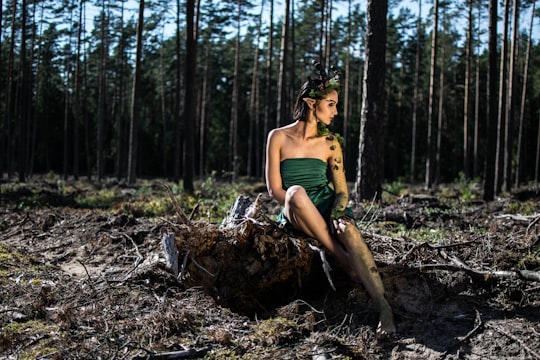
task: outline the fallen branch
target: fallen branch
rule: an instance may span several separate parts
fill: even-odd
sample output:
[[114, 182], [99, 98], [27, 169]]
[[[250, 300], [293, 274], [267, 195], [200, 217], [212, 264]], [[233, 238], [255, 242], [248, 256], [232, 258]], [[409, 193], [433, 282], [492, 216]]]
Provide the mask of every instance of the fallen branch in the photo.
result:
[[146, 359], [163, 360], [184, 359], [197, 357], [198, 358], [205, 355], [209, 351], [206, 349], [197, 350], [195, 349], [188, 349], [186, 350], [182, 350], [169, 352], [157, 353], [152, 353], [147, 355], [134, 357], [133, 360], [141, 360]]
[[472, 277], [485, 280], [491, 279], [506, 280], [513, 280], [518, 279], [532, 281], [540, 281], [540, 272], [525, 270], [509, 271], [503, 270], [491, 271], [487, 271], [472, 269], [466, 266], [449, 263], [447, 264], [421, 264], [409, 266], [398, 264], [391, 265], [384, 267], [379, 267], [378, 270], [381, 273], [395, 274], [412, 272], [436, 270], [459, 271], [463, 271]]

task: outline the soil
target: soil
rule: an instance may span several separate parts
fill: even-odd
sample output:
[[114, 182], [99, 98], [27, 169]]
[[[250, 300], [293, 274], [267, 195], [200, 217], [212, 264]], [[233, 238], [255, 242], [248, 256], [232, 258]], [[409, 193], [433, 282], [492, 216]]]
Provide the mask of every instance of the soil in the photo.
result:
[[[488, 203], [460, 200], [457, 191], [424, 195], [408, 193], [376, 207], [359, 206], [354, 209], [367, 243], [372, 250], [385, 284], [388, 299], [395, 313], [399, 333], [384, 339], [376, 339], [377, 314], [363, 288], [353, 284], [336, 270], [333, 274], [336, 291], [324, 280], [310, 283], [293, 299], [254, 313], [223, 306], [219, 298], [197, 286], [188, 287], [172, 275], [165, 261], [161, 241], [163, 228], [177, 221], [174, 213], [154, 217], [129, 215], [115, 208], [89, 209], [77, 205], [74, 199], [44, 181], [37, 181], [10, 191], [4, 183], [0, 199], [0, 359], [27, 359], [182, 359], [187, 358], [232, 359], [540, 359], [540, 197], [537, 191], [526, 189]], [[21, 198], [36, 196], [35, 206], [21, 206]], [[266, 211], [275, 213], [275, 206], [269, 201]]]

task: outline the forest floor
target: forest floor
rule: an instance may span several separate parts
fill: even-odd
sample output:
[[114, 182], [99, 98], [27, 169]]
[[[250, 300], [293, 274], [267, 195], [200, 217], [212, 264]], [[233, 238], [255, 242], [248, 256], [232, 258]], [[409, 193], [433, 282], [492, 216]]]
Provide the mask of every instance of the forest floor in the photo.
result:
[[[398, 334], [385, 339], [376, 339], [377, 314], [364, 290], [335, 272], [335, 292], [324, 281], [315, 289], [308, 289], [293, 300], [257, 314], [246, 314], [221, 306], [219, 301], [197, 287], [187, 288], [168, 271], [160, 241], [162, 228], [175, 221], [174, 212], [157, 181], [131, 187], [110, 181], [100, 185], [38, 178], [24, 184], [0, 182], [0, 359], [182, 359], [186, 358], [233, 359], [540, 359], [540, 195], [537, 189], [524, 189], [487, 204], [481, 201], [473, 183], [441, 187], [429, 194], [402, 187], [399, 196], [386, 193], [383, 205], [361, 204], [355, 207], [358, 222], [379, 266], [396, 317]], [[198, 199], [180, 199], [180, 204], [192, 218], [219, 230], [218, 222], [210, 213], [219, 211], [216, 184], [206, 184], [208, 193], [198, 193]], [[230, 190], [254, 196], [265, 189], [260, 183]], [[268, 201], [267, 212], [275, 214], [277, 207]]]

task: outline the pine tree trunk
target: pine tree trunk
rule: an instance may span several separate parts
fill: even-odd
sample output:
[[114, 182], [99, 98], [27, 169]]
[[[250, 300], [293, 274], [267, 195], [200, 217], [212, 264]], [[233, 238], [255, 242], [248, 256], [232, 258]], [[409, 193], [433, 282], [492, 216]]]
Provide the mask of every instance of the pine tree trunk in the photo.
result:
[[290, 0], [285, 0], [285, 10], [282, 27], [281, 41], [280, 60], [280, 65], [278, 77], [278, 90], [277, 99], [276, 122], [276, 127], [280, 127], [284, 121], [285, 115], [285, 104], [287, 91], [285, 77], [286, 79], [286, 67], [288, 59], [288, 50], [287, 50], [289, 27], [289, 22]]
[[512, 169], [513, 153], [515, 112], [514, 110], [517, 97], [515, 96], [517, 83], [516, 72], [516, 65], [519, 45], [518, 41], [519, 13], [519, 0], [514, 0], [513, 3], [512, 39], [510, 54], [510, 59], [508, 85], [509, 87], [508, 94], [505, 129], [505, 142], [504, 165], [504, 189], [509, 192], [511, 189], [512, 183]]
[[187, 26], [186, 29], [186, 45], [185, 84], [186, 84], [184, 105], [185, 109], [184, 117], [185, 121], [184, 126], [184, 175], [183, 180], [184, 190], [189, 193], [193, 193], [194, 189], [194, 141], [194, 125], [196, 118], [196, 70], [197, 48], [197, 30], [194, 25], [195, 23], [195, 0], [188, 0], [186, 7]]
[[411, 149], [410, 172], [410, 182], [414, 184], [416, 177], [416, 159], [417, 131], [419, 96], [419, 79], [421, 56], [421, 46], [422, 26], [422, 0], [418, 0], [418, 8], [417, 25], [415, 65], [414, 82], [413, 96], [412, 119]]
[[137, 147], [137, 136], [140, 113], [139, 115], [140, 83], [142, 60], [143, 33], [144, 25], [144, 14], [145, 2], [144, 0], [140, 0], [137, 27], [137, 40], [136, 51], [135, 68], [133, 82], [130, 121], [129, 142], [128, 165], [128, 171], [127, 180], [129, 184], [135, 183], [136, 179]]
[[253, 155], [260, 154], [257, 140], [259, 136], [258, 132], [260, 119], [258, 105], [258, 91], [259, 85], [258, 81], [259, 77], [258, 75], [259, 53], [260, 42], [262, 29], [262, 19], [264, 7], [264, 1], [261, 2], [261, 11], [258, 20], [257, 33], [252, 73], [252, 79], [250, 97], [250, 114], [249, 131], [248, 145], [247, 164], [247, 175], [250, 179], [253, 174]]
[[238, 127], [238, 112], [239, 90], [239, 67], [241, 26], [241, 1], [237, 0], [237, 31], [235, 43], [234, 73], [233, 76], [233, 86], [231, 104], [231, 109], [229, 131], [229, 162], [232, 167], [232, 182], [236, 181], [238, 174], [239, 163], [238, 154], [237, 127]]
[[180, 25], [181, 23], [180, 16], [182, 7], [181, 0], [176, 0], [176, 36], [175, 51], [176, 55], [175, 80], [176, 89], [175, 94], [174, 117], [175, 127], [174, 174], [174, 179], [177, 183], [180, 178], [180, 174], [182, 154], [181, 115], [180, 117], [181, 110], [181, 49], [180, 45], [181, 31]]
[[77, 44], [75, 64], [74, 83], [74, 94], [73, 105], [74, 117], [73, 121], [74, 125], [73, 130], [73, 174], [76, 181], [79, 177], [80, 165], [79, 161], [80, 149], [80, 130], [81, 98], [80, 73], [81, 60], [80, 62], [82, 43], [82, 30], [83, 8], [85, 3], [83, 0], [79, 0], [79, 12], [77, 34]]
[[439, 6], [438, 0], [434, 0], [434, 16], [432, 36], [431, 53], [430, 83], [429, 94], [428, 122], [427, 137], [427, 151], [426, 160], [425, 183], [426, 189], [431, 189], [433, 178], [433, 168], [434, 156], [433, 137], [434, 117], [435, 83], [437, 66], [438, 34]]
[[522, 166], [522, 157], [524, 125], [524, 120], [526, 99], [528, 78], [528, 72], [530, 57], [532, 38], [532, 34], [534, 22], [535, 4], [535, 0], [533, 0], [531, 10], [531, 18], [529, 27], [527, 47], [525, 56], [525, 60], [523, 74], [523, 80], [521, 102], [520, 110], [519, 115], [518, 138], [517, 152], [515, 170], [516, 177], [515, 180], [515, 187], [518, 188], [521, 182]]
[[488, 105], [487, 124], [487, 138], [486, 159], [484, 179], [484, 191], [483, 198], [486, 202], [494, 200], [495, 190], [496, 164], [497, 128], [497, 85], [496, 81], [497, 75], [497, 0], [490, 0], [489, 5], [489, 32], [488, 55], [488, 90], [487, 99]]
[[269, 28], [268, 33], [268, 41], [266, 57], [265, 84], [264, 110], [263, 129], [263, 143], [261, 157], [263, 161], [259, 162], [263, 165], [258, 169], [257, 177], [262, 177], [266, 164], [265, 165], [266, 157], [266, 146], [267, 134], [269, 133], [270, 119], [270, 110], [271, 100], [269, 95], [271, 90], [272, 72], [273, 37], [273, 30], [274, 4], [274, 0], [270, 0]]
[[366, 56], [364, 74], [363, 107], [360, 132], [358, 169], [355, 187], [356, 196], [358, 200], [381, 200], [383, 161], [383, 130], [385, 95], [385, 70], [386, 34], [387, 0], [368, 0], [368, 19], [366, 35]]
[[30, 72], [30, 68], [28, 64], [27, 51], [27, 1], [23, 0], [21, 8], [21, 44], [19, 57], [20, 61], [20, 85], [19, 83], [20, 94], [18, 103], [19, 107], [16, 126], [17, 132], [17, 158], [18, 178], [20, 182], [25, 182], [27, 174], [28, 139], [29, 105], [29, 99], [31, 99]]
[[106, 30], [106, 15], [105, 1], [102, 0], [102, 5], [101, 12], [102, 10], [100, 35], [101, 43], [98, 76], [98, 100], [97, 137], [96, 160], [97, 180], [101, 181], [104, 174], [104, 137], [105, 115], [106, 83], [105, 75], [106, 69], [106, 57], [108, 53]]
[[504, 14], [503, 29], [499, 80], [499, 97], [498, 110], [497, 133], [496, 161], [495, 166], [495, 191], [497, 195], [502, 191], [504, 178], [505, 130], [505, 117], [507, 106], [507, 90], [506, 81], [508, 70], [507, 62], [508, 56], [508, 38], [509, 6], [509, 0], [505, 0], [504, 5]]
[[[6, 140], [6, 135], [4, 130], [0, 131], [0, 180], [2, 180], [5, 169]], [[0, 49], [3, 49], [2, 44], [3, 44], [2, 40], [3, 18], [3, 2], [4, 1], [0, 0]], [[4, 117], [0, 121], [0, 129], [6, 128]], [[0, 95], [4, 95], [6, 91], [6, 87], [2, 87], [0, 90]], [[0, 69], [0, 76], [3, 77], [4, 68]], [[2, 51], [0, 51], [0, 65], [2, 62]]]
[[201, 96], [200, 128], [199, 137], [199, 172], [201, 180], [204, 176], [205, 172], [205, 158], [206, 150], [205, 152], [206, 138], [207, 117], [208, 97], [209, 99], [208, 89], [208, 85], [210, 73], [210, 63], [209, 59], [211, 42], [208, 41], [205, 48], [202, 85]]
[[[473, 162], [473, 175], [476, 179], [479, 175], [479, 155], [478, 151], [479, 137], [479, 127], [480, 119], [479, 115], [480, 101], [480, 55], [479, 44], [477, 44], [477, 49], [475, 59], [476, 68], [475, 71], [475, 108], [474, 129]], [[481, 14], [482, 8], [483, 8], [481, 4], [478, 4], [478, 16], [477, 16], [479, 24], [482, 19]]]
[[[444, 102], [444, 85], [445, 77], [444, 66], [441, 67], [439, 74], [439, 83], [438, 106], [437, 121], [436, 138], [435, 161], [436, 172], [435, 177], [435, 183], [439, 184], [441, 180], [440, 178], [441, 160], [442, 142], [443, 122], [444, 110], [443, 112]], [[443, 46], [440, 58], [441, 63], [444, 64], [445, 50]]]
[[469, 121], [471, 117], [470, 94], [471, 84], [470, 86], [472, 55], [472, 40], [473, 18], [473, 0], [467, 0], [468, 12], [468, 24], [466, 38], [465, 61], [465, 71], [464, 94], [464, 110], [463, 133], [463, 170], [466, 178], [470, 178], [471, 174], [470, 167], [470, 153], [469, 146], [470, 140], [469, 127], [470, 129]]

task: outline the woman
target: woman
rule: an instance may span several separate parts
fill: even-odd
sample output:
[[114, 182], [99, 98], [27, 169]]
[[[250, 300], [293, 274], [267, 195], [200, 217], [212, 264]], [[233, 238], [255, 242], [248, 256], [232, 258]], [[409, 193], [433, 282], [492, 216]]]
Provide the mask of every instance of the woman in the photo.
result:
[[[301, 86], [294, 108], [294, 123], [275, 129], [268, 134], [266, 161], [266, 181], [269, 194], [285, 207], [278, 217], [278, 222], [289, 223], [309, 236], [318, 240], [332, 253], [354, 281], [361, 281], [380, 311], [380, 320], [377, 330], [378, 337], [393, 333], [396, 329], [391, 308], [384, 296], [384, 288], [372, 255], [354, 222], [351, 210], [347, 208], [348, 192], [343, 163], [342, 149], [338, 137], [330, 133], [326, 127], [331, 124], [338, 111], [339, 71], [333, 67], [334, 77], [329, 79], [319, 63], [313, 62], [320, 78], [314, 80], [310, 79]], [[328, 168], [332, 179], [327, 178]], [[329, 186], [330, 179], [334, 186]]]

